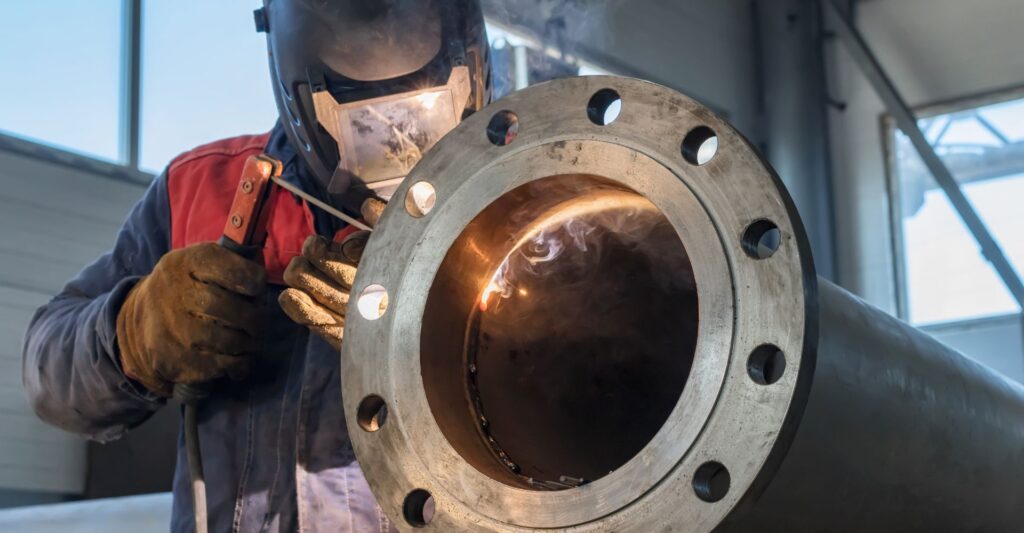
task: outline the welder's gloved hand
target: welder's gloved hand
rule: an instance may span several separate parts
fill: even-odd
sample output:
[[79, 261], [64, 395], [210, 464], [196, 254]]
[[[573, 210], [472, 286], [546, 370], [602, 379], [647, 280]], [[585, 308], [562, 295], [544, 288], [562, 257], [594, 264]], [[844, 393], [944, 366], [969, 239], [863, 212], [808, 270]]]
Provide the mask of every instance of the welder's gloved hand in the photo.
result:
[[266, 272], [263, 266], [240, 256], [214, 243], [200, 243], [168, 253], [159, 261], [151, 273], [140, 281], [130, 292], [118, 314], [116, 332], [124, 372], [155, 393], [170, 397], [175, 383], [202, 383], [225, 375], [233, 379], [243, 379], [248, 372], [249, 357], [256, 349], [256, 337], [261, 327], [263, 294], [266, 283]]
[[[286, 314], [296, 323], [306, 326], [327, 341], [336, 349], [340, 349], [345, 323], [345, 318], [357, 266], [370, 233], [370, 231], [357, 231], [338, 243], [316, 235], [308, 237], [303, 246], [302, 254], [292, 259], [284, 274], [284, 280], [290, 287], [280, 294], [279, 303]], [[363, 204], [361, 210], [364, 221], [371, 227], [375, 225], [386, 204], [380, 200], [368, 199]]]

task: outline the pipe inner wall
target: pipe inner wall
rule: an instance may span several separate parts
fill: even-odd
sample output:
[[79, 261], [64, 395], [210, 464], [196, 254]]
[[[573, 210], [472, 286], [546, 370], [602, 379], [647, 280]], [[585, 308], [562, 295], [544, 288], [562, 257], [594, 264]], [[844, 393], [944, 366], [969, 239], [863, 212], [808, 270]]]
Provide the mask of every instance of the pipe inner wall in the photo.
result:
[[428, 402], [442, 430], [463, 457], [493, 479], [529, 490], [563, 490], [604, 477], [636, 455], [656, 434], [678, 402], [692, 366], [697, 335], [698, 305], [693, 269], [678, 234], [655, 205], [636, 192], [597, 176], [566, 175], [543, 178], [512, 190], [481, 211], [450, 248], [429, 291], [422, 330], [421, 369]]

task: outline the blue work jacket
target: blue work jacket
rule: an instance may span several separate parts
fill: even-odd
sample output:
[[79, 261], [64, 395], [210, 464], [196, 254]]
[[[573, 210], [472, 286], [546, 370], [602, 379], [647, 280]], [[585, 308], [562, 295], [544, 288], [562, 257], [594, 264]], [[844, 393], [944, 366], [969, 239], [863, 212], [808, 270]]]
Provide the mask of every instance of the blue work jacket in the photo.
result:
[[[282, 196], [271, 215], [265, 258], [270, 283], [265, 305], [272, 316], [261, 343], [259, 368], [248, 381], [225, 387], [201, 404], [199, 430], [206, 479], [211, 531], [385, 531], [392, 528], [375, 503], [352, 453], [341, 403], [339, 354], [323, 341], [286, 318], [277, 303], [283, 269], [311, 232], [333, 237], [346, 230], [339, 222], [280, 189]], [[176, 158], [151, 185], [126, 219], [111, 250], [83, 270], [33, 317], [24, 346], [23, 379], [30, 401], [38, 415], [53, 425], [100, 442], [114, 440], [142, 422], [167, 403], [122, 372], [115, 330], [117, 313], [130, 290], [169, 250], [216, 239], [221, 234], [245, 159], [262, 151], [284, 162], [284, 178], [311, 193], [324, 197], [318, 182], [303, 168], [279, 124], [269, 134], [228, 139], [197, 148]], [[192, 504], [184, 450], [179, 437], [171, 531], [193, 531]]]

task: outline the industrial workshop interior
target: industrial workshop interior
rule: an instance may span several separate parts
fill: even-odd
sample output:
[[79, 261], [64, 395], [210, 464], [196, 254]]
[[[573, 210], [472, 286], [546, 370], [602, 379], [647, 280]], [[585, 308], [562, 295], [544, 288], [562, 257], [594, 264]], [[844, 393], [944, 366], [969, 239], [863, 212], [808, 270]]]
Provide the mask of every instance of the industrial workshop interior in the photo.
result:
[[3, 532], [529, 532], [1023, 532], [1024, 523], [1024, 3], [1014, 0], [6, 0], [0, 46], [0, 523]]

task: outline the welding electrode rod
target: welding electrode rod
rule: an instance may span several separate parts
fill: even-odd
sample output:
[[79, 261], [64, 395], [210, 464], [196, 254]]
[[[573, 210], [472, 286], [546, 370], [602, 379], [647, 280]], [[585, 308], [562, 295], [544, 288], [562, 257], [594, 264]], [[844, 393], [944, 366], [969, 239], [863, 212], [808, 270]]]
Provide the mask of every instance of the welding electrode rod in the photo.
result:
[[335, 217], [362, 230], [372, 231], [372, 228], [360, 221], [334, 208], [293, 185], [277, 177], [270, 178], [278, 185], [292, 193], [315, 205]]

